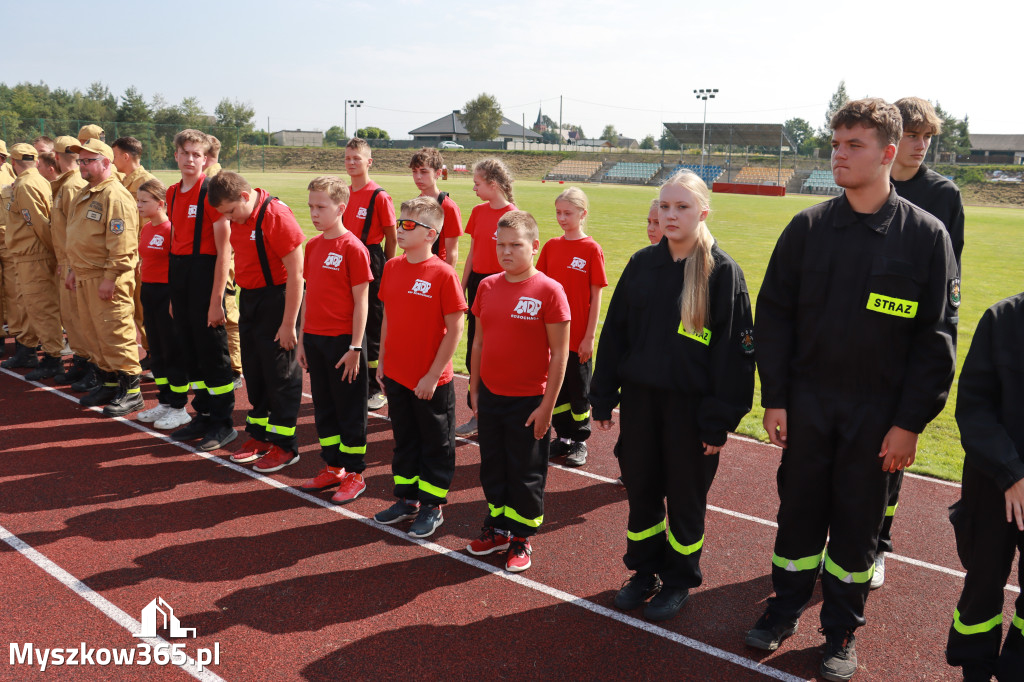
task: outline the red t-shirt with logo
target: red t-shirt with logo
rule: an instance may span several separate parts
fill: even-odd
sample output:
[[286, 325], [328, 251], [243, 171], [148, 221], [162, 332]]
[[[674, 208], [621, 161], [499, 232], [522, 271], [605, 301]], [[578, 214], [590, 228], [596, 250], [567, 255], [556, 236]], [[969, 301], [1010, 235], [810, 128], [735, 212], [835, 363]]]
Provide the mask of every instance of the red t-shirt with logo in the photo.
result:
[[[278, 199], [272, 199], [267, 207], [261, 227], [265, 249], [273, 283], [279, 285], [287, 282], [287, 272], [282, 259], [305, 241], [305, 236], [290, 208]], [[244, 289], [256, 289], [268, 286], [260, 264], [256, 242], [256, 223], [262, 204], [269, 194], [265, 190], [256, 188], [257, 199], [254, 210], [247, 221], [242, 224], [231, 222], [230, 242], [234, 251], [235, 282]]]
[[503, 272], [481, 280], [472, 310], [482, 326], [483, 351], [481, 357], [480, 376], [487, 389], [496, 394], [507, 396], [534, 396], [543, 394], [546, 386], [550, 352], [545, 325], [570, 320], [569, 305], [561, 284], [540, 272], [521, 282], [508, 282]]
[[[446, 331], [444, 315], [467, 310], [459, 278], [452, 267], [435, 255], [420, 263], [412, 264], [404, 255], [387, 261], [383, 271], [379, 295], [387, 317], [387, 332], [384, 350], [384, 371], [386, 376], [412, 391], [432, 365]], [[437, 384], [446, 385], [453, 377], [452, 364], [449, 360]]]
[[439, 250], [437, 255], [442, 261], [446, 260], [447, 251], [445, 240], [459, 237], [464, 233], [461, 222], [461, 212], [456, 203], [452, 200], [450, 196], [446, 196], [441, 204], [444, 214], [444, 220], [441, 231], [438, 237]]
[[139, 254], [141, 261], [141, 279], [143, 283], [168, 284], [168, 267], [171, 238], [171, 224], [169, 220], [154, 226], [151, 222], [147, 222], [141, 230], [139, 242]]
[[[374, 191], [381, 186], [371, 180], [360, 191], [352, 191], [350, 185], [350, 200], [343, 214], [343, 226], [360, 240], [362, 236], [369, 203]], [[384, 227], [396, 225], [396, 217], [392, 198], [383, 190], [376, 198], [373, 216], [366, 243], [367, 245], [380, 244], [384, 239]]]
[[536, 265], [537, 269], [562, 284], [568, 300], [571, 313], [570, 334], [570, 351], [577, 352], [585, 334], [591, 306], [590, 302], [591, 286], [606, 287], [608, 283], [605, 270], [603, 252], [599, 244], [590, 236], [575, 240], [567, 240], [564, 236], [549, 240], [542, 249]]
[[471, 235], [473, 239], [473, 256], [472, 271], [481, 274], [492, 274], [502, 272], [502, 268], [498, 262], [496, 248], [496, 232], [499, 219], [507, 212], [517, 210], [514, 204], [498, 209], [491, 208], [488, 202], [475, 206], [472, 210], [466, 228], [466, 233]]
[[[204, 175], [200, 175], [199, 179], [189, 191], [182, 194], [180, 181], [169, 188], [167, 194], [167, 201], [170, 222], [173, 224], [171, 253], [177, 255], [192, 255], [198, 199]], [[207, 198], [204, 202], [204, 209], [200, 248], [200, 254], [217, 255], [216, 243], [212, 227], [214, 222], [220, 220], [221, 214], [212, 207]]]
[[312, 238], [306, 245], [304, 257], [304, 275], [306, 285], [304, 333], [331, 336], [352, 335], [354, 302], [352, 287], [373, 280], [370, 268], [369, 254], [366, 248], [354, 234], [347, 232], [334, 239], [325, 239], [322, 234]]

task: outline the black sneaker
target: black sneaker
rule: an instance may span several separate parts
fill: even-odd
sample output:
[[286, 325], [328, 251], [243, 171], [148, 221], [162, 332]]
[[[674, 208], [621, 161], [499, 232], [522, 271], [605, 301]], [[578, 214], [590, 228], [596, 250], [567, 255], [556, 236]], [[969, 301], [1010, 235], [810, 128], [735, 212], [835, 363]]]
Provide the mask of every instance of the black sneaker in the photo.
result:
[[402, 521], [416, 518], [420, 506], [418, 501], [413, 501], [400, 499], [388, 508], [374, 515], [374, 520], [380, 523], [389, 525]]
[[846, 631], [823, 631], [826, 637], [825, 653], [820, 670], [821, 675], [832, 682], [843, 682], [852, 678], [857, 670], [857, 657], [855, 647], [855, 637], [852, 630]]
[[25, 375], [25, 379], [32, 381], [39, 381], [52, 378], [63, 372], [63, 363], [60, 357], [56, 357], [44, 356], [43, 360], [39, 362], [37, 367]]
[[411, 537], [423, 538], [428, 537], [433, 534], [438, 527], [444, 522], [443, 514], [439, 505], [426, 504], [422, 504], [418, 514], [408, 533]]
[[636, 609], [662, 589], [662, 583], [659, 577], [655, 574], [637, 572], [627, 580], [616, 594], [613, 602], [616, 608], [625, 611]]
[[746, 645], [766, 651], [775, 651], [785, 639], [796, 633], [799, 623], [795, 620], [781, 620], [766, 611], [755, 624], [753, 628], [747, 632], [745, 640]]
[[171, 433], [171, 437], [176, 440], [185, 441], [196, 440], [205, 436], [209, 428], [208, 415], [199, 414], [194, 419], [185, 426]]
[[238, 432], [233, 428], [229, 426], [222, 426], [214, 428], [207, 432], [199, 444], [199, 448], [204, 451], [211, 451], [219, 449], [231, 442], [238, 436]]
[[569, 467], [580, 467], [586, 464], [588, 452], [586, 442], [580, 441], [574, 441], [566, 446], [565, 451], [566, 458], [565, 465]]
[[644, 609], [643, 616], [650, 621], [664, 621], [674, 617], [688, 600], [689, 592], [687, 588], [663, 587], [660, 592], [651, 599]]

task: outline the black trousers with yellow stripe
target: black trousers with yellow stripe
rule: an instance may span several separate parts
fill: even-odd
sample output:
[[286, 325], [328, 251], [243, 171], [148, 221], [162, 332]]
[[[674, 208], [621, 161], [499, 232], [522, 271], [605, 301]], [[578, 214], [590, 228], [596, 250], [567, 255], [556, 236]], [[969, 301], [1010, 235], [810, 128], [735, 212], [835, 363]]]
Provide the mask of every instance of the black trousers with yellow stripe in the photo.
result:
[[682, 588], [697, 587], [703, 582], [699, 564], [704, 540], [704, 522], [707, 493], [717, 472], [719, 455], [704, 456], [697, 423], [697, 399], [677, 392], [624, 383], [621, 393], [620, 414], [621, 444], [619, 462], [628, 499], [627, 546], [624, 562], [629, 570], [658, 574], [667, 586]]
[[392, 464], [394, 480], [394, 493], [396, 497], [436, 505], [445, 504], [455, 469], [455, 400], [454, 381], [438, 386], [430, 399], [418, 399], [412, 390], [385, 376], [384, 382], [395, 445]]
[[552, 424], [558, 437], [570, 439], [579, 442], [587, 441], [591, 433], [589, 393], [592, 374], [592, 359], [585, 363], [581, 363], [578, 353], [569, 351], [565, 375], [556, 402], [552, 419]]
[[878, 455], [884, 437], [892, 425], [895, 401], [881, 396], [872, 402], [848, 400], [818, 394], [810, 387], [797, 385], [792, 388], [787, 409], [788, 439], [777, 474], [780, 503], [772, 576], [776, 596], [769, 599], [768, 610], [781, 619], [797, 619], [810, 601], [824, 554], [822, 626], [826, 631], [852, 630], [865, 624], [864, 609], [873, 572], [877, 541], [887, 506], [889, 475], [882, 470]]
[[505, 396], [492, 393], [481, 381], [478, 399], [478, 439], [480, 446], [480, 480], [489, 508], [483, 525], [509, 531], [513, 536], [526, 537], [534, 536], [543, 520], [544, 508], [544, 491], [548, 467], [549, 443], [548, 434], [539, 440], [534, 438], [533, 426], [524, 426], [529, 416], [541, 404], [542, 396]]
[[242, 289], [239, 298], [239, 333], [242, 365], [249, 401], [252, 406], [246, 418], [246, 431], [254, 439], [275, 444], [286, 451], [296, 452], [296, 423], [301, 400], [302, 377], [301, 368], [296, 359], [295, 349], [285, 351], [275, 339], [283, 319], [285, 304], [285, 284], [254, 289]]
[[1017, 549], [1021, 552], [1018, 562], [1018, 581], [1024, 584], [1024, 534], [1012, 523], [1006, 522], [1004, 494], [993, 480], [968, 462], [964, 467], [960, 500], [951, 507], [950, 519], [954, 527], [959, 557], [966, 571], [963, 589], [950, 627], [946, 651], [947, 662], [953, 666], [969, 667], [996, 676], [1000, 680], [1024, 680], [1024, 592], [1017, 595], [1015, 613], [1010, 621], [1004, 643], [1003, 636], [1005, 587]]
[[351, 346], [351, 335], [327, 336], [304, 333], [303, 344], [309, 375], [314, 407], [314, 420], [321, 447], [321, 456], [329, 467], [343, 467], [347, 472], [361, 473], [365, 470], [366, 438], [368, 416], [367, 407], [367, 379], [368, 373], [365, 348], [362, 352], [358, 373], [352, 382], [343, 379], [344, 368], [335, 367]]
[[384, 266], [387, 260], [381, 243], [366, 246], [370, 257], [371, 273], [373, 277], [368, 287], [368, 307], [364, 338], [364, 345], [366, 353], [368, 366], [371, 371], [367, 384], [368, 396], [375, 394], [379, 389], [376, 377], [380, 348], [380, 341], [384, 312], [383, 303], [379, 298], [379, 293]]
[[186, 370], [181, 361], [181, 353], [177, 330], [170, 313], [170, 285], [163, 283], [148, 283], [141, 283], [140, 300], [142, 304], [144, 325], [149, 342], [148, 354], [155, 382], [158, 387], [158, 396], [159, 402], [177, 409], [184, 408], [187, 403], [187, 394], [189, 386]]

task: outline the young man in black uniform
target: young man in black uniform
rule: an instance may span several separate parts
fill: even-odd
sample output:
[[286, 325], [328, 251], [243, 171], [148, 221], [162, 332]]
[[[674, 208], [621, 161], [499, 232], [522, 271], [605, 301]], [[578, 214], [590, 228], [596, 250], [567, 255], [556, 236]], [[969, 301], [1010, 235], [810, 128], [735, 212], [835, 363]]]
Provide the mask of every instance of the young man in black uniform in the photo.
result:
[[948, 233], [936, 218], [897, 196], [888, 179], [903, 127], [898, 109], [878, 98], [848, 102], [832, 117], [832, 169], [844, 194], [798, 213], [783, 232], [772, 255], [757, 302], [755, 327], [766, 429], [772, 442], [784, 449], [778, 473], [780, 504], [772, 572], [775, 595], [745, 640], [749, 646], [772, 651], [797, 629], [797, 620], [811, 598], [823, 556], [821, 623], [827, 645], [820, 673], [828, 680], [848, 680], [857, 670], [853, 632], [863, 624], [878, 535], [887, 507], [888, 475], [914, 462], [918, 435], [943, 407], [953, 378], [960, 284]]
[[[898, 195], [930, 213], [941, 221], [949, 234], [959, 273], [964, 240], [964, 211], [960, 192], [955, 183], [926, 167], [924, 161], [934, 135], [941, 134], [941, 121], [928, 101], [917, 97], [908, 97], [896, 101], [895, 105], [900, 111], [903, 124], [903, 135], [899, 143], [891, 174], [892, 183]], [[875, 561], [875, 570], [871, 583], [871, 590], [883, 586], [885, 575], [884, 554], [893, 551], [891, 529], [903, 480], [903, 472], [899, 471], [891, 475], [889, 498]]]
[[964, 680], [990, 680], [994, 673], [1001, 682], [1024, 679], [1024, 594], [1017, 595], [1016, 608], [1001, 651], [1004, 591], [1016, 549], [1021, 551], [1018, 567], [1019, 580], [1024, 583], [1024, 353], [1024, 294], [1018, 294], [991, 307], [980, 320], [959, 378], [956, 416], [965, 453], [961, 498], [952, 508], [950, 517], [955, 530], [958, 552], [967, 573], [949, 632], [946, 654], [948, 664], [963, 667]]

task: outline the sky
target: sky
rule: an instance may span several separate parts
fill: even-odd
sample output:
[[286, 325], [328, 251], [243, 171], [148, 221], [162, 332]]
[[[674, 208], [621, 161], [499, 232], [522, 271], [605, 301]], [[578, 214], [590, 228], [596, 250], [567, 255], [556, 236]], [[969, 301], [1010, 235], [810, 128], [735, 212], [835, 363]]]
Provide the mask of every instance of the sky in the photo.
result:
[[[829, 100], [842, 79], [851, 97], [876, 96], [892, 101], [912, 94], [937, 102], [952, 116], [968, 115], [973, 133], [1024, 133], [1024, 89], [1019, 86], [1011, 32], [1024, 21], [1024, 3], [983, 0], [967, 3], [905, 1], [836, 3], [748, 0], [709, 2], [516, 1], [503, 3], [459, 0], [367, 0], [270, 2], [263, 0], [132, 4], [97, 0], [89, 5], [90, 20], [108, 28], [108, 40], [96, 28], [47, 41], [35, 40], [22, 51], [9, 41], [0, 64], [0, 81], [10, 85], [26, 81], [83, 91], [99, 79], [118, 95], [133, 85], [149, 98], [158, 93], [172, 103], [195, 95], [210, 114], [223, 97], [252, 105], [258, 128], [323, 130], [346, 122], [345, 100], [362, 100], [362, 107], [348, 110], [348, 127], [378, 126], [397, 139], [409, 139], [411, 130], [453, 111], [483, 92], [495, 95], [507, 118], [532, 125], [540, 109], [557, 122], [561, 101], [563, 122], [581, 125], [587, 137], [598, 137], [608, 124], [627, 137], [661, 136], [662, 122], [702, 122], [705, 102], [695, 99], [694, 89], [719, 88], [717, 97], [707, 102], [708, 123], [780, 123], [797, 116], [821, 128]], [[4, 25], [42, 27], [37, 4], [4, 2]], [[58, 0], [46, 4], [47, 16], [80, 17], [81, 4]]]

